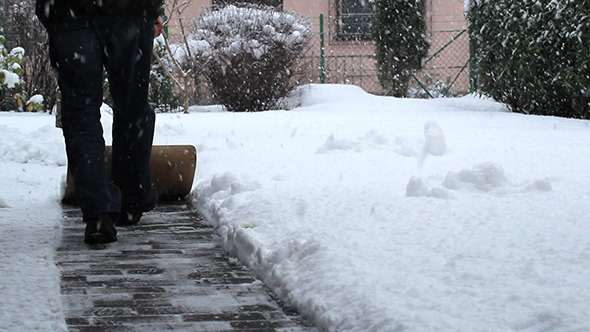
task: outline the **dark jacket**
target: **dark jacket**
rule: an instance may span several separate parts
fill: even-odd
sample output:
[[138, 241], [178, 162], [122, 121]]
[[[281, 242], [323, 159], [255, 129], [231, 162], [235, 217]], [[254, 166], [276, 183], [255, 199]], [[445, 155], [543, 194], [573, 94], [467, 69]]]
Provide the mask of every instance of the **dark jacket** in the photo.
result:
[[53, 20], [65, 20], [77, 18], [85, 18], [94, 15], [121, 16], [128, 15], [146, 17], [155, 20], [159, 15], [163, 0], [36, 0], [36, 13], [39, 18], [45, 25]]

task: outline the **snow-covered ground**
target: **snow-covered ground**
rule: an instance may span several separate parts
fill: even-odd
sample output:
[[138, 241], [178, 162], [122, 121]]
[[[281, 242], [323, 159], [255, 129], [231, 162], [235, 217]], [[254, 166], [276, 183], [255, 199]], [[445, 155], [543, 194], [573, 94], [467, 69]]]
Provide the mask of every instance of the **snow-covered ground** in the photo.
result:
[[[217, 228], [227, 250], [251, 268], [277, 293], [323, 329], [339, 331], [512, 331], [588, 331], [590, 327], [590, 199], [590, 129], [588, 121], [512, 114], [495, 102], [470, 96], [455, 99], [415, 100], [372, 96], [353, 86], [313, 85], [300, 88], [290, 102], [298, 107], [291, 110], [241, 114], [222, 112], [219, 107], [193, 107], [191, 114], [158, 114], [156, 144], [195, 144], [200, 158], [191, 201]], [[65, 329], [59, 296], [59, 273], [52, 262], [60, 231], [59, 193], [66, 160], [60, 131], [53, 127], [54, 117], [42, 114], [0, 113], [0, 313], [0, 329]], [[107, 134], [110, 130], [110, 115], [102, 116]]]
[[44, 114], [10, 113], [0, 112], [0, 331], [65, 331], [66, 327], [60, 297], [60, 286], [59, 271], [53, 259], [61, 234], [61, 210], [59, 204], [60, 185], [66, 162], [63, 140], [59, 131], [51, 126], [54, 118]]

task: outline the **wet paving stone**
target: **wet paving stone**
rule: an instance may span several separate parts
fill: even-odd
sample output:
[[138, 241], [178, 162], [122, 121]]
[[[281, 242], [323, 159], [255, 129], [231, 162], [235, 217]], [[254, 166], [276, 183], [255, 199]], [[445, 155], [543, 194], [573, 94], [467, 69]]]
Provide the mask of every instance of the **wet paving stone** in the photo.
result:
[[84, 225], [77, 207], [63, 206], [63, 235], [56, 259], [61, 272], [61, 292], [67, 323], [70, 331], [300, 331], [317, 331], [291, 308], [278, 301], [262, 283], [245, 268], [229, 260], [212, 228], [203, 221], [202, 217], [185, 205], [178, 204], [163, 206], [145, 214], [138, 226], [118, 227], [118, 242], [94, 247], [83, 243]]

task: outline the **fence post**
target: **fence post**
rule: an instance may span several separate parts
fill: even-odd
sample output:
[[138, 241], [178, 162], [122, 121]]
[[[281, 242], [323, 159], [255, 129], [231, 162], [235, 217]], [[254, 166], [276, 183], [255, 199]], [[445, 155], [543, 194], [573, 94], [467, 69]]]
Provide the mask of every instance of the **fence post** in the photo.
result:
[[476, 49], [475, 44], [472, 38], [471, 37], [471, 26], [469, 27], [470, 31], [469, 36], [470, 36], [469, 40], [470, 46], [469, 62], [470, 68], [470, 92], [476, 92], [478, 89], [478, 72], [476, 58]]
[[324, 15], [320, 13], [320, 69], [321, 73], [320, 80], [322, 84], [324, 84], [326, 80], [325, 58], [325, 43], [324, 22]]

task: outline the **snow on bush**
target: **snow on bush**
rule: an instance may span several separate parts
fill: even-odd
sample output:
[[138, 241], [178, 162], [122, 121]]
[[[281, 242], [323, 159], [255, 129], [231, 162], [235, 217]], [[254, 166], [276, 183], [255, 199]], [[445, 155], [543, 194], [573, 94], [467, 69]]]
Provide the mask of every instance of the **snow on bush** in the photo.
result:
[[480, 91], [496, 100], [507, 104], [516, 112], [543, 115], [551, 115], [590, 119], [590, 53], [587, 48], [590, 43], [590, 2], [586, 0], [555, 1], [551, 0], [524, 0], [520, 1], [504, 0], [492, 1], [472, 0], [467, 12], [471, 22], [470, 29], [471, 41], [475, 50], [475, 61], [479, 74], [479, 87]]
[[25, 103], [30, 97], [39, 94], [44, 96], [44, 101], [41, 109], [49, 113], [57, 104], [57, 81], [54, 75], [50, 62], [47, 31], [35, 14], [36, 5], [35, 1], [24, 1], [20, 0], [4, 2], [8, 5], [3, 7], [2, 16], [3, 26], [7, 28], [9, 43], [21, 46], [14, 51], [21, 51], [21, 55], [25, 55], [23, 50], [26, 50], [26, 55], [21, 62], [23, 73], [19, 75], [23, 82], [15, 89], [21, 95], [14, 98], [14, 91], [3, 91], [1, 103], [2, 110], [6, 111], [15, 110], [35, 110], [39, 108]]
[[21, 75], [24, 74], [24, 70], [21, 65], [26, 51], [21, 47], [15, 47], [9, 53], [5, 46], [5, 38], [0, 35], [0, 106], [2, 111], [14, 110], [16, 108], [22, 111], [24, 102], [23, 98], [19, 92], [24, 83], [21, 78]]
[[248, 5], [241, 7], [230, 5], [222, 8], [214, 8], [200, 16], [190, 37], [193, 52], [197, 62], [208, 81], [216, 99], [230, 111], [259, 111], [272, 109], [280, 99], [286, 97], [297, 85], [294, 79], [297, 60], [308, 47], [313, 33], [311, 24], [308, 19], [297, 13], [277, 10], [271, 7]]
[[41, 94], [36, 94], [31, 97], [26, 103], [27, 111], [42, 111], [43, 109], [44, 98]]
[[24, 48], [19, 47], [15, 47], [9, 52], [4, 46], [4, 37], [0, 37], [0, 84], [4, 87], [9, 89], [13, 89], [22, 83], [19, 75], [23, 73], [23, 70], [20, 64], [24, 56], [25, 52]]

